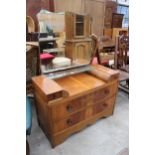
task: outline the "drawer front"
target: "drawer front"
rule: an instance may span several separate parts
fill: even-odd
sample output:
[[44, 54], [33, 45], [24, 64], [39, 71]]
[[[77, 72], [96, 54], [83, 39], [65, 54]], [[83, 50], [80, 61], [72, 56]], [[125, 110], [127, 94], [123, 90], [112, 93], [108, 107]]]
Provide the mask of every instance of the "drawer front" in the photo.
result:
[[116, 93], [117, 86], [117, 82], [116, 82], [101, 89], [87, 95], [85, 95], [76, 99], [65, 102], [60, 103], [52, 106], [52, 120], [55, 122], [57, 122], [74, 113], [79, 111], [81, 109], [86, 107], [87, 105], [100, 103], [102, 101], [112, 96]]
[[89, 103], [89, 97], [90, 96], [86, 95], [85, 96], [78, 98], [77, 99], [62, 103], [55, 105], [52, 107], [53, 111], [52, 109], [53, 116], [53, 120], [56, 122], [61, 120], [73, 113], [81, 109], [82, 107], [83, 109], [86, 105], [88, 101]]
[[102, 101], [99, 103], [94, 105], [93, 108], [93, 115], [94, 115], [101, 112], [106, 111], [111, 109], [112, 110], [113, 110], [115, 101], [115, 96], [112, 97], [106, 100]]
[[98, 103], [102, 101], [102, 100], [114, 95], [116, 93], [117, 87], [118, 86], [117, 82], [115, 83], [110, 85], [102, 89], [98, 90], [97, 91], [93, 93], [93, 101], [94, 103]]
[[83, 120], [84, 120], [85, 115], [85, 111], [79, 111], [81, 112], [76, 112], [78, 113], [74, 114], [71, 116], [67, 118], [56, 123], [55, 122], [53, 126], [54, 130], [54, 133], [61, 131], [70, 127], [78, 123]]

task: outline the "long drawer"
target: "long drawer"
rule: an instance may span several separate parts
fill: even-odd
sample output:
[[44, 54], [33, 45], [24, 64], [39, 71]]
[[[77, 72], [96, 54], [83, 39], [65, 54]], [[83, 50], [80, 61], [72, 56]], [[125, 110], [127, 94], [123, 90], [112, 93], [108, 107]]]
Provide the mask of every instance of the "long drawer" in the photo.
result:
[[108, 98], [112, 96], [116, 93], [117, 87], [118, 84], [116, 83], [112, 85], [110, 85], [102, 89], [95, 91], [92, 95], [92, 99], [94, 104], [97, 103], [101, 102], [102, 100]]
[[86, 107], [85, 116], [86, 120], [88, 118], [90, 118], [99, 113], [104, 113], [105, 111], [105, 115], [103, 114], [105, 117], [112, 114], [113, 109], [115, 102], [115, 95], [112, 96], [106, 99], [104, 99], [98, 103], [92, 105], [87, 108]]
[[[103, 113], [103, 117], [104, 115], [105, 117], [112, 114], [113, 106], [114, 106], [115, 96], [113, 96], [97, 104], [90, 105], [89, 107], [74, 114], [64, 119], [54, 123], [52, 126], [53, 126], [53, 130], [55, 134], [56, 133], [62, 131], [79, 123], [84, 120], [89, 119], [93, 117], [99, 113]], [[104, 114], [105, 112], [105, 116]]]
[[110, 109], [114, 109], [113, 108], [115, 100], [115, 96], [112, 97], [106, 100], [100, 102], [100, 103], [93, 105], [93, 115], [94, 115], [101, 112], [105, 111], [105, 112]]
[[89, 101], [89, 97], [88, 95], [86, 96], [80, 97], [76, 99], [68, 101], [69, 102], [63, 102], [59, 104], [55, 105], [52, 106], [52, 118], [54, 122], [57, 122], [74, 113], [85, 107], [86, 107], [86, 105]]
[[82, 121], [83, 119], [84, 121], [85, 115], [85, 111], [83, 110], [84, 111], [77, 112], [77, 113], [72, 115], [65, 119], [53, 124], [53, 129], [54, 133], [56, 133], [72, 126]]
[[67, 102], [63, 102], [52, 106], [52, 118], [54, 122], [57, 122], [72, 114], [73, 114], [78, 111], [84, 108], [88, 105], [92, 104], [96, 104], [110, 97], [111, 96], [113, 96], [116, 91], [117, 87], [117, 83], [108, 86], [99, 90], [95, 91], [94, 92], [87, 95], [85, 95], [81, 97], [79, 97], [73, 100], [71, 100]]

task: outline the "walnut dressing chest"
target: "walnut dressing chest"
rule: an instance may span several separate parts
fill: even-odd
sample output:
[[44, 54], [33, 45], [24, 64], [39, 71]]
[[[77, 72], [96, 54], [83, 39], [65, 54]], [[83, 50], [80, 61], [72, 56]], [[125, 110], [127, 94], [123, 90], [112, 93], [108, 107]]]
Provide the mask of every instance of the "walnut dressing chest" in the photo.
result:
[[37, 76], [32, 79], [35, 92], [36, 104], [38, 121], [40, 126], [49, 139], [53, 147], [63, 142], [67, 137], [76, 132], [84, 128], [88, 125], [92, 124], [99, 119], [103, 117], [107, 117], [113, 114], [118, 86], [118, 79], [119, 75], [118, 72], [99, 65], [91, 65], [91, 70], [89, 71], [60, 78], [54, 80], [47, 77], [43, 75]]

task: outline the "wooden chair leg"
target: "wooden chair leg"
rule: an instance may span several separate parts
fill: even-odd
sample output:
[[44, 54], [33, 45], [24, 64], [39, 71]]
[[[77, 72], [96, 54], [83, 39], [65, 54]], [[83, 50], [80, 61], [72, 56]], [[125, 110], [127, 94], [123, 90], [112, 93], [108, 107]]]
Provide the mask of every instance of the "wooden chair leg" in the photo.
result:
[[29, 144], [27, 140], [26, 141], [26, 155], [29, 155], [30, 153]]
[[119, 85], [119, 89], [120, 89], [126, 92], [127, 93], [129, 93], [129, 89], [124, 87], [124, 86]]
[[128, 86], [129, 88], [129, 79], [126, 81]]
[[[121, 81], [119, 84], [119, 89], [120, 89], [126, 92], [127, 93], [129, 93], [129, 79], [128, 79], [124, 81]], [[121, 83], [122, 82], [124, 83]]]

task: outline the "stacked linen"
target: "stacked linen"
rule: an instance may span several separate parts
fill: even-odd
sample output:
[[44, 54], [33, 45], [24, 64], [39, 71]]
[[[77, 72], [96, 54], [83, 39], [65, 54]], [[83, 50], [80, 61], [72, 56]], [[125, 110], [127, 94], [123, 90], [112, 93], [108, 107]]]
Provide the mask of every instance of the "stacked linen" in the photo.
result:
[[56, 68], [70, 66], [71, 64], [71, 59], [64, 57], [57, 57], [53, 59], [52, 64], [53, 62], [53, 67]]

